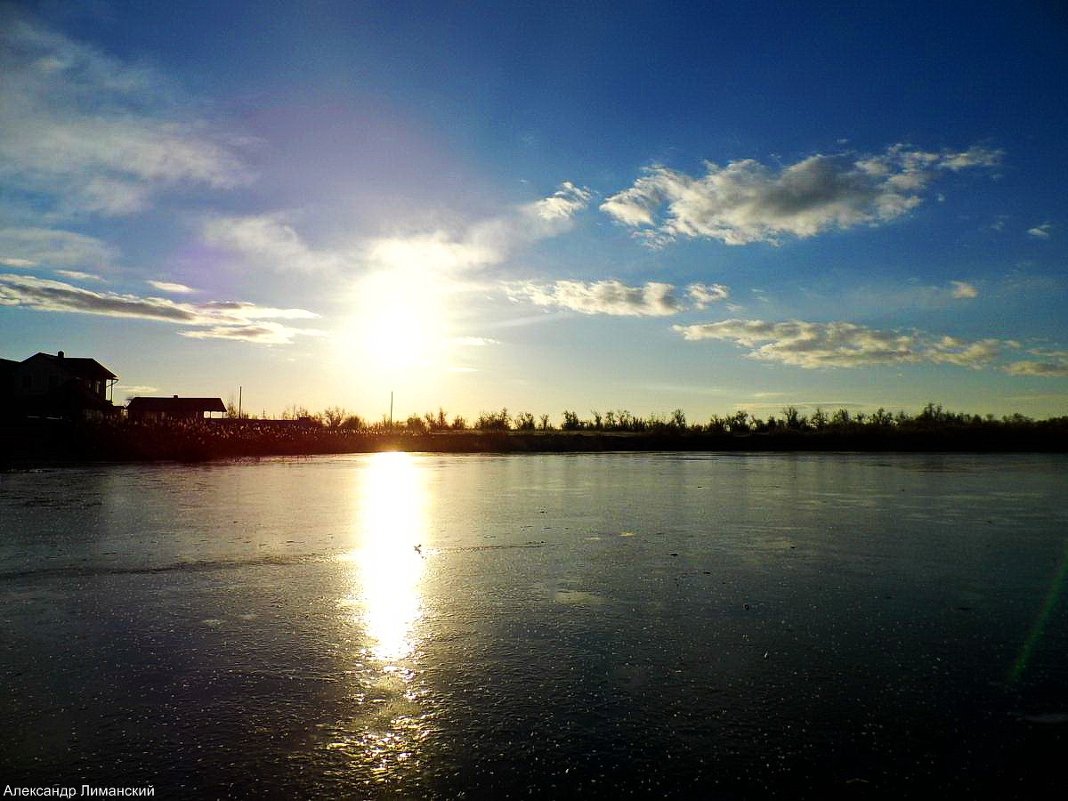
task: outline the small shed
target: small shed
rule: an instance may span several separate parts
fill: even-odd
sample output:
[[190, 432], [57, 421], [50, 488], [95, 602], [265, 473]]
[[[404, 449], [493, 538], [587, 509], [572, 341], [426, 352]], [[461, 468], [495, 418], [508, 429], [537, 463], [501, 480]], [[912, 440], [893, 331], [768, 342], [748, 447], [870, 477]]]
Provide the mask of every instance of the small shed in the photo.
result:
[[127, 419], [140, 421], [161, 420], [193, 420], [204, 419], [205, 415], [209, 417], [214, 413], [226, 413], [226, 407], [221, 398], [180, 397], [176, 395], [169, 398], [149, 397], [134, 397], [127, 403]]

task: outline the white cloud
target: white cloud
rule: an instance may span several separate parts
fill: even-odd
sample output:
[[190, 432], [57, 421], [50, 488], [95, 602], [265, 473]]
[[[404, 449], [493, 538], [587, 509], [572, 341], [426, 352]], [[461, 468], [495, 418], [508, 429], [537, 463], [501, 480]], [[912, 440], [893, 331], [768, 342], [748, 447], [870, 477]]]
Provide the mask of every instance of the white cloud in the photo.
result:
[[828, 367], [856, 367], [882, 364], [927, 363], [945, 363], [974, 368], [989, 365], [1010, 343], [992, 339], [969, 341], [948, 337], [935, 337], [919, 331], [882, 331], [847, 322], [820, 323], [800, 321], [778, 322], [732, 319], [713, 323], [673, 326], [674, 330], [690, 341], [711, 340], [727, 341], [750, 349], [748, 357], [807, 368]]
[[90, 290], [63, 282], [24, 275], [0, 274], [0, 305], [17, 306], [48, 312], [93, 314], [113, 317], [145, 319], [190, 327], [183, 335], [199, 338], [217, 338], [238, 339], [269, 344], [287, 344], [297, 335], [321, 335], [319, 331], [286, 326], [273, 320], [313, 319], [319, 316], [307, 310], [263, 307], [247, 302], [218, 301], [202, 304], [185, 304], [166, 299]]
[[708, 304], [724, 300], [729, 297], [729, 288], [724, 285], [695, 283], [686, 287], [686, 294], [693, 306], [688, 306], [677, 296], [675, 285], [659, 282], [648, 282], [641, 286], [629, 286], [615, 279], [591, 282], [560, 280], [547, 284], [527, 281], [504, 284], [512, 301], [527, 300], [537, 305], [571, 310], [586, 314], [602, 314], [616, 316], [670, 316], [688, 309], [705, 309]]
[[570, 182], [564, 182], [553, 195], [524, 205], [493, 218], [479, 222], [469, 227], [459, 238], [460, 243], [476, 253], [487, 254], [487, 260], [482, 264], [489, 264], [501, 262], [517, 249], [563, 234], [572, 228], [575, 216], [587, 206], [592, 196], [588, 189], [576, 186]]
[[1028, 352], [1039, 359], [1020, 360], [1006, 365], [1005, 370], [1008, 374], [1023, 376], [1052, 377], [1068, 377], [1068, 351], [1060, 350], [1034, 349]]
[[239, 321], [267, 319], [314, 319], [320, 315], [301, 309], [286, 309], [260, 306], [252, 303], [240, 301], [212, 301], [207, 303], [195, 305], [195, 308], [206, 314], [223, 318], [232, 318]]
[[164, 79], [149, 69], [132, 66], [33, 23], [7, 10], [0, 24], [0, 126], [0, 178], [16, 190], [46, 196], [61, 213], [87, 212], [108, 215], [128, 214], [146, 208], [157, 191], [183, 184], [229, 189], [249, 178], [230, 144], [200, 120], [190, 118]]
[[815, 155], [783, 168], [773, 168], [751, 159], [731, 162], [724, 166], [707, 162], [705, 175], [696, 177], [659, 165], [648, 167], [634, 185], [608, 198], [599, 208], [655, 246], [681, 238], [713, 238], [734, 246], [764, 241], [776, 245], [783, 236], [812, 237], [824, 231], [884, 223], [908, 213], [922, 202], [923, 192], [942, 170], [954, 171], [997, 163], [1001, 152], [975, 148], [962, 152], [928, 153], [897, 144], [880, 155], [859, 157], [847, 154]]
[[196, 293], [197, 290], [180, 283], [152, 280], [147, 280], [146, 283], [159, 291], [174, 294], [189, 294]]
[[518, 207], [496, 217], [480, 221], [456, 232], [436, 231], [371, 240], [364, 249], [362, 260], [371, 267], [381, 270], [437, 274], [469, 271], [500, 264], [518, 249], [564, 233], [572, 227], [574, 216], [586, 207], [592, 195], [589, 190], [565, 181], [553, 195]]
[[528, 282], [519, 283], [508, 287], [512, 297], [528, 299], [537, 305], [563, 308], [586, 314], [601, 314], [621, 316], [668, 316], [677, 313], [681, 309], [672, 284], [650, 282], [638, 287], [628, 286], [617, 280], [607, 280], [587, 283], [573, 280], [560, 280], [546, 286]]
[[942, 169], [947, 169], [955, 172], [974, 167], [991, 167], [999, 164], [1003, 155], [1001, 151], [980, 146], [973, 146], [966, 151], [956, 153], [948, 152], [942, 154], [937, 166]]
[[1053, 225], [1047, 222], [1030, 228], [1027, 232], [1030, 236], [1037, 238], [1044, 239], [1050, 238]]
[[216, 339], [246, 341], [258, 344], [278, 345], [291, 344], [295, 335], [324, 336], [322, 331], [307, 329], [296, 329], [272, 322], [261, 322], [241, 325], [228, 324], [180, 332], [180, 336], [197, 339]]
[[1005, 347], [1011, 347], [1011, 343], [991, 338], [974, 341], [965, 341], [954, 337], [944, 336], [937, 341], [926, 345], [921, 352], [923, 358], [934, 363], [943, 363], [975, 368], [985, 366], [999, 357]]
[[951, 281], [952, 291], [952, 297], [958, 299], [970, 299], [978, 297], [979, 293], [977, 288], [973, 285], [967, 282], [955, 280]]
[[592, 196], [591, 192], [587, 189], [578, 187], [570, 182], [564, 182], [554, 194], [532, 204], [528, 208], [538, 217], [549, 222], [570, 220], [576, 213], [584, 209], [588, 204]]
[[374, 266], [395, 269], [417, 268], [431, 273], [461, 271], [496, 264], [504, 258], [504, 252], [497, 246], [454, 238], [443, 232], [372, 240], [365, 251], [365, 260]]
[[272, 269], [308, 272], [337, 272], [357, 263], [374, 271], [402, 271], [406, 273], [452, 273], [478, 269], [501, 263], [517, 249], [565, 232], [573, 225], [573, 216], [586, 206], [591, 196], [589, 190], [565, 182], [554, 194], [454, 232], [440, 230], [372, 239], [359, 248], [346, 252], [314, 249], [307, 244], [283, 214], [213, 218], [203, 226], [203, 238], [207, 244], [238, 254], [247, 262]]
[[98, 275], [75, 270], [61, 270], [55, 270], [57, 274], [73, 280], [89, 281], [96, 282], [103, 282], [106, 280]]
[[730, 295], [729, 288], [721, 284], [706, 284], [696, 283], [687, 286], [687, 293], [694, 305], [695, 309], [704, 309], [710, 304], [726, 300]]
[[158, 387], [147, 385], [127, 385], [119, 383], [115, 387], [116, 393], [122, 395], [128, 399], [132, 397], [150, 395], [160, 391]]
[[204, 225], [203, 236], [208, 244], [239, 254], [259, 267], [281, 270], [294, 270], [304, 272], [313, 272], [337, 269], [345, 262], [339, 254], [317, 251], [309, 247], [281, 214], [268, 215], [213, 218]]
[[1006, 365], [1005, 370], [1008, 374], [1019, 376], [1052, 377], [1068, 377], [1068, 358], [1063, 360], [1053, 361], [1022, 360]]
[[78, 266], [107, 267], [116, 256], [115, 250], [99, 239], [69, 231], [36, 227], [0, 229], [0, 254], [4, 255], [1, 263], [8, 267], [21, 268], [39, 266]]

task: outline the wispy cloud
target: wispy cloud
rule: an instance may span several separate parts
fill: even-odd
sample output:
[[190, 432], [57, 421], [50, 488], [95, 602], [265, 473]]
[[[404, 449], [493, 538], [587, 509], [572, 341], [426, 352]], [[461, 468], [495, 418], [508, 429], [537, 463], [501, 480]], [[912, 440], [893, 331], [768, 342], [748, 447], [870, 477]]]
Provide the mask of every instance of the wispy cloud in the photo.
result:
[[951, 281], [952, 291], [952, 297], [956, 299], [972, 299], [978, 297], [979, 293], [977, 288], [974, 285], [967, 282], [955, 280]]
[[933, 163], [939, 169], [947, 169], [954, 172], [975, 167], [986, 167], [995, 166], [1000, 163], [1003, 154], [1001, 151], [980, 146], [973, 146], [967, 150], [957, 153], [944, 151], [939, 156], [939, 160]]
[[1049, 239], [1053, 227], [1052, 223], [1047, 222], [1030, 228], [1027, 232], [1032, 237], [1043, 239]]
[[529, 211], [532, 215], [550, 223], [562, 221], [567, 222], [577, 213], [587, 206], [592, 196], [589, 190], [577, 186], [570, 182], [564, 182], [553, 195], [531, 204]]
[[127, 385], [119, 383], [115, 387], [116, 392], [128, 399], [134, 397], [139, 396], [150, 395], [154, 393], [159, 392], [159, 388], [151, 385]]
[[61, 270], [54, 271], [59, 275], [73, 280], [99, 282], [105, 282], [104, 278], [98, 275], [81, 271], [73, 270]]
[[197, 305], [193, 307], [206, 314], [224, 319], [231, 318], [239, 321], [269, 319], [283, 319], [292, 320], [317, 318], [319, 315], [306, 310], [293, 308], [287, 309], [261, 306], [249, 302], [239, 301], [213, 301]]
[[428, 272], [452, 272], [483, 268], [501, 263], [516, 251], [542, 240], [557, 236], [571, 229], [575, 215], [586, 208], [592, 197], [591, 191], [570, 182], [565, 182], [550, 196], [515, 208], [495, 217], [477, 222], [459, 231], [435, 231], [403, 236], [382, 238], [370, 242], [365, 251], [365, 259], [370, 265], [386, 269], [407, 269], [416, 264]]
[[236, 217], [219, 217], [207, 221], [203, 230], [203, 237], [208, 244], [237, 254], [256, 268], [266, 268], [280, 271], [317, 272], [337, 269], [346, 262], [341, 254], [313, 249], [304, 241], [283, 214], [269, 214]]
[[[560, 308], [591, 315], [634, 316], [670, 316], [689, 308], [679, 297], [673, 284], [658, 282], [648, 282], [640, 286], [629, 286], [615, 279], [591, 282], [560, 280], [546, 284], [534, 282], [514, 282], [506, 285], [506, 291], [513, 300], [526, 300], [540, 306]], [[730, 296], [728, 288], [722, 285], [690, 284], [685, 291], [694, 308], [703, 309], [710, 303], [720, 301]]]
[[732, 319], [713, 323], [673, 326], [674, 330], [690, 341], [721, 340], [750, 349], [749, 358], [809, 368], [830, 367], [858, 367], [881, 364], [938, 363], [977, 368], [989, 365], [1015, 343], [994, 339], [968, 341], [946, 336], [937, 336], [919, 331], [883, 331], [848, 322], [819, 323], [802, 321], [770, 322], [755, 320]]
[[826, 293], [818, 289], [807, 290], [808, 296], [839, 308], [849, 309], [852, 314], [858, 317], [877, 316], [883, 317], [896, 312], [912, 312], [916, 310], [940, 311], [958, 307], [981, 296], [981, 286], [968, 281], [956, 280], [941, 284], [931, 284], [916, 279], [863, 284], [840, 288], [832, 286]]
[[784, 167], [772, 167], [751, 159], [729, 162], [725, 167], [709, 162], [704, 175], [695, 177], [658, 164], [647, 168], [633, 186], [607, 198], [600, 209], [654, 245], [662, 245], [679, 238], [711, 238], [734, 246], [758, 242], [778, 244], [784, 236], [807, 238], [829, 230], [881, 224], [904, 215], [921, 203], [926, 189], [944, 170], [952, 172], [999, 163], [1001, 152], [977, 147], [961, 152], [927, 152], [897, 144], [881, 154], [862, 156], [854, 154], [815, 155]]
[[0, 10], [0, 114], [0, 177], [13, 189], [47, 199], [59, 213], [96, 213], [115, 216], [136, 212], [151, 204], [153, 195], [162, 189], [184, 184], [221, 188], [230, 188], [248, 179], [247, 171], [224, 136], [212, 131], [207, 123], [189, 114], [165, 79], [148, 68], [132, 66], [50, 30], [7, 8]]
[[159, 291], [172, 294], [192, 294], [198, 291], [183, 284], [174, 282], [151, 280], [145, 282]]
[[973, 368], [980, 368], [988, 365], [1001, 356], [1005, 349], [1015, 347], [1016, 342], [989, 338], [971, 341], [948, 336], [944, 336], [931, 343], [922, 343], [922, 335], [917, 335], [921, 342], [919, 349], [921, 360]]
[[0, 263], [12, 268], [53, 267], [104, 267], [111, 263], [116, 256], [115, 250], [99, 239], [70, 231], [38, 227], [0, 228]]
[[47, 312], [92, 314], [113, 317], [144, 319], [190, 327], [181, 335], [196, 338], [216, 338], [237, 339], [268, 344], [289, 344], [297, 335], [320, 335], [316, 330], [291, 327], [273, 321], [284, 320], [313, 319], [319, 316], [307, 310], [263, 307], [247, 302], [218, 301], [202, 304], [180, 303], [167, 299], [90, 290], [63, 282], [26, 275], [0, 274], [0, 305], [24, 307]]
[[1068, 377], [1068, 351], [1056, 350], [1034, 349], [1028, 353], [1039, 358], [1016, 361], [1005, 366], [1005, 371], [1013, 375], [1022, 376], [1051, 377]]
[[11, 268], [31, 268], [37, 265], [37, 262], [32, 260], [14, 257], [4, 257], [0, 259], [0, 265], [1, 265]]
[[558, 235], [568, 230], [575, 215], [587, 205], [592, 196], [590, 191], [566, 182], [547, 198], [513, 208], [499, 216], [479, 221], [452, 231], [437, 230], [378, 237], [346, 249], [315, 249], [308, 244], [285, 214], [271, 214], [240, 217], [218, 217], [204, 222], [203, 238], [207, 245], [235, 254], [249, 266], [280, 271], [319, 272], [345, 272], [355, 268], [373, 272], [395, 272], [431, 274], [458, 273], [499, 264], [518, 249], [539, 240]]
[[1008, 364], [1005, 369], [1009, 374], [1020, 376], [1053, 377], [1068, 377], [1068, 360], [1064, 360], [1055, 362], [1049, 361], [1022, 360]]
[[297, 329], [272, 322], [260, 322], [255, 324], [228, 324], [180, 332], [182, 336], [195, 339], [211, 339], [234, 340], [271, 345], [279, 345], [290, 344], [297, 334], [319, 336], [324, 335], [319, 330]]
[[365, 263], [377, 268], [407, 270], [417, 265], [420, 270], [432, 273], [454, 272], [478, 268], [498, 263], [504, 258], [504, 254], [497, 244], [477, 242], [466, 236], [455, 236], [442, 231], [376, 239], [367, 245], [363, 257]]
[[376, 238], [345, 250], [312, 248], [299, 233], [285, 213], [211, 218], [204, 225], [202, 235], [206, 243], [234, 254], [251, 266], [286, 272], [293, 271], [312, 273], [343, 272], [357, 267], [372, 272], [397, 270], [430, 274], [455, 273], [499, 264], [519, 248], [564, 232], [572, 226], [574, 215], [587, 206], [591, 196], [590, 191], [565, 181], [552, 195], [510, 210], [502, 214], [453, 231], [437, 230]]

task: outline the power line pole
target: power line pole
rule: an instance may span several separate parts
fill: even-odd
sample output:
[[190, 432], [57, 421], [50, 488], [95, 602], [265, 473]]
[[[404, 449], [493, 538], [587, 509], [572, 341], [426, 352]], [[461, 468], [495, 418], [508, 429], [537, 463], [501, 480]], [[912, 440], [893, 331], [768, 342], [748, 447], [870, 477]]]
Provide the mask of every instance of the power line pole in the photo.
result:
[[390, 399], [389, 426], [389, 428], [392, 432], [393, 426], [393, 414], [394, 398], [394, 394], [391, 390]]

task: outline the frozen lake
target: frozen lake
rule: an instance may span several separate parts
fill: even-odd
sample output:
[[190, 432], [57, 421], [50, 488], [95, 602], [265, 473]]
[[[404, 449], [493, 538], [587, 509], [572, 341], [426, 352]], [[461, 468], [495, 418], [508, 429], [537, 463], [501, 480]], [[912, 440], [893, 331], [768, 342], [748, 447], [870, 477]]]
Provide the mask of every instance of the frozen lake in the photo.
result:
[[190, 465], [123, 465], [0, 474], [0, 786], [154, 787], [156, 798], [520, 798], [593, 797], [826, 798], [830, 793], [899, 799], [931, 788], [957, 797], [1040, 798], [1061, 788], [1068, 743], [1068, 506], [1068, 456], [697, 454], [454, 456], [387, 453]]

